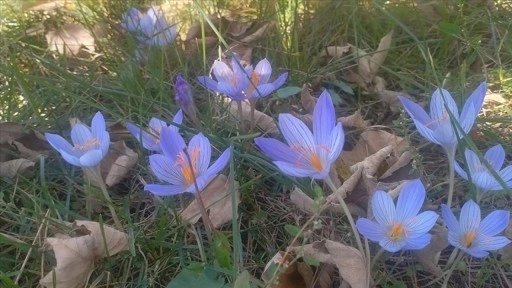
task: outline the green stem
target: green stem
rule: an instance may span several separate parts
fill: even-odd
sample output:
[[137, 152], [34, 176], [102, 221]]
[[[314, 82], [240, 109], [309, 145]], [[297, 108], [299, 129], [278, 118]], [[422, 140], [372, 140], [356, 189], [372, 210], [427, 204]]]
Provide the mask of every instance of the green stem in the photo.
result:
[[[464, 255], [464, 253], [460, 252], [457, 256], [449, 270], [447, 272], [442, 285], [442, 288], [447, 288], [449, 280], [452, 274], [455, 269], [457, 263], [461, 260]], [[456, 252], [459, 250], [457, 249], [453, 251]]]
[[449, 185], [449, 189], [448, 194], [447, 205], [450, 209], [452, 204], [454, 191], [454, 171], [455, 151], [456, 147], [455, 147], [450, 150], [451, 149], [446, 149], [446, 152], [449, 164], [449, 179], [448, 177]]
[[382, 248], [380, 248], [373, 258], [371, 262], [371, 266], [370, 266], [373, 270], [374, 266], [378, 263], [377, 262], [384, 252], [384, 249]]
[[243, 112], [242, 101], [236, 101], [237, 103], [238, 112], [239, 116], [240, 126], [240, 131], [244, 131], [244, 121]]
[[112, 217], [114, 221], [117, 228], [121, 229], [123, 228], [119, 219], [112, 204], [113, 204], [104, 181], [101, 175], [100, 167], [98, 164], [97, 166], [90, 168], [83, 168], [88, 170], [92, 173], [90, 173], [94, 178], [95, 182], [99, 185], [100, 190], [101, 190], [106, 201]]
[[344, 200], [338, 192], [337, 194], [337, 189], [332, 181], [332, 180], [329, 175], [324, 181], [330, 188], [337, 198], [348, 220], [355, 237], [358, 248], [358, 249], [363, 257], [366, 255], [365, 250], [364, 250], [360, 236], [356, 228], [355, 223], [349, 209]]

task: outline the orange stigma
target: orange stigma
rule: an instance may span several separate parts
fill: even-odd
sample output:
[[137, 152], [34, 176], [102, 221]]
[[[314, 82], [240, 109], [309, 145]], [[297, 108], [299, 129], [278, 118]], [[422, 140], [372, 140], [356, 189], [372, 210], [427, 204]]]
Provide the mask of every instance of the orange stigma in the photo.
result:
[[83, 144], [75, 144], [74, 143], [73, 150], [80, 150], [85, 151], [90, 150], [92, 146], [99, 145], [101, 145], [101, 141], [97, 138], [90, 138]]
[[402, 224], [398, 223], [394, 223], [388, 233], [389, 238], [394, 241], [397, 241], [402, 240], [405, 236], [406, 232]]
[[248, 94], [252, 94], [253, 92], [259, 84], [260, 80], [260, 75], [258, 73], [254, 72], [251, 75], [251, 81], [250, 86], [248, 92]]
[[185, 180], [187, 185], [192, 185], [197, 175], [196, 176], [197, 171], [196, 166], [199, 154], [200, 154], [200, 150], [199, 149], [195, 149], [191, 151], [189, 151], [190, 161], [192, 163], [189, 163], [187, 155], [183, 151], [178, 154], [177, 159], [175, 164], [179, 166], [180, 166], [180, 170]]
[[321, 171], [323, 170], [323, 166], [321, 162], [320, 158], [317, 154], [313, 153], [312, 152], [309, 156], [309, 159], [312, 165], [317, 171]]
[[477, 232], [475, 231], [469, 231], [464, 235], [462, 240], [462, 244], [467, 248], [471, 247], [477, 235]]

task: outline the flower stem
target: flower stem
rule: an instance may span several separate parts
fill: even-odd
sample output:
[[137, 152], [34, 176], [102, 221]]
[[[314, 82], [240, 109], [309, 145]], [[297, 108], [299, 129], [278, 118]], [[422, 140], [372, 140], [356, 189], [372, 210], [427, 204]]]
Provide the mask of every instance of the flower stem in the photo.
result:
[[453, 199], [454, 189], [454, 171], [455, 151], [456, 147], [448, 149], [445, 150], [446, 152], [449, 164], [449, 176], [448, 180], [449, 182], [449, 186], [447, 204], [447, 205], [450, 209], [452, 204]]
[[355, 237], [358, 248], [358, 249], [363, 257], [366, 255], [365, 250], [364, 250], [360, 236], [356, 228], [355, 223], [349, 209], [344, 200], [338, 192], [337, 194], [337, 189], [332, 181], [332, 180], [329, 175], [328, 177], [324, 179], [325, 183], [329, 186], [332, 191], [336, 196], [348, 220]]
[[[451, 276], [456, 267], [456, 264], [461, 260], [464, 255], [464, 253], [460, 252], [455, 259], [452, 264], [450, 268], [446, 273], [442, 286], [442, 288], [446, 288], [448, 287], [448, 283]], [[456, 250], [454, 250], [455, 253], [459, 252], [457, 248]]]
[[244, 131], [244, 121], [243, 112], [242, 101], [236, 101], [237, 103], [238, 112], [240, 124], [240, 131]]
[[255, 125], [256, 125], [255, 118], [255, 104], [256, 106], [255, 100], [251, 99], [249, 100], [250, 106], [250, 120], [251, 122], [250, 131], [254, 131]]
[[112, 217], [114, 221], [116, 226], [120, 229], [122, 229], [123, 228], [119, 219], [112, 204], [113, 204], [108, 192], [104, 181], [101, 175], [100, 167], [98, 164], [97, 166], [90, 168], [82, 168], [89, 170], [90, 173], [95, 181], [95, 183], [99, 185], [100, 190], [101, 190], [106, 201]]

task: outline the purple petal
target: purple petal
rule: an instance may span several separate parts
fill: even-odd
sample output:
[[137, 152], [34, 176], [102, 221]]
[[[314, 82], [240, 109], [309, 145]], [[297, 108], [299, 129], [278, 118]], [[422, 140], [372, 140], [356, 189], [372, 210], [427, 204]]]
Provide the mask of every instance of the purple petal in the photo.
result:
[[316, 170], [300, 168], [298, 168], [295, 164], [287, 162], [281, 161], [274, 161], [274, 164], [285, 174], [294, 177], [313, 177], [317, 172]]
[[103, 116], [101, 112], [97, 112], [93, 118], [91, 122], [91, 130], [92, 134], [94, 137], [98, 137], [98, 135], [106, 131], [106, 124]]
[[[211, 157], [211, 146], [209, 140], [202, 133], [196, 134], [198, 135], [193, 136], [189, 143], [188, 150], [189, 155], [194, 162], [193, 157], [196, 157], [195, 167], [196, 175], [200, 175], [207, 170], [210, 163]], [[194, 156], [194, 153], [198, 153], [198, 155]]]
[[[512, 179], [512, 166], [507, 166], [499, 172], [499, 174], [503, 180], [503, 181], [508, 182], [510, 182]], [[508, 183], [506, 184], [509, 186], [511, 186]]]
[[404, 249], [413, 250], [417, 250], [425, 248], [430, 242], [431, 240], [431, 235], [427, 233], [415, 238], [408, 238], [407, 237], [405, 246], [403, 247]]
[[376, 223], [365, 218], [361, 218], [356, 221], [356, 226], [358, 230], [363, 236], [372, 241], [378, 242], [385, 238], [386, 238], [386, 229], [382, 226]]
[[395, 207], [393, 201], [391, 197], [388, 193], [379, 190], [375, 192], [372, 198], [371, 202], [374, 216], [377, 222], [381, 225], [386, 227], [393, 224], [395, 217]]
[[260, 137], [254, 139], [255, 143], [259, 148], [261, 150], [270, 158], [275, 161], [283, 161], [288, 162], [293, 164], [300, 160], [300, 155], [293, 150], [288, 146], [280, 141], [276, 139]]
[[271, 94], [276, 89], [272, 83], [266, 83], [268, 84], [263, 84], [256, 87], [252, 93], [251, 92], [250, 98], [262, 98], [267, 96]]
[[53, 148], [59, 152], [64, 152], [68, 154], [75, 155], [77, 155], [76, 151], [74, 151], [72, 145], [61, 136], [56, 134], [46, 133], [45, 132], [45, 136], [48, 142]]
[[510, 215], [509, 211], [502, 210], [498, 210], [492, 212], [486, 217], [481, 221], [479, 228], [479, 233], [480, 233], [486, 236], [494, 236], [506, 229], [509, 223]]
[[236, 101], [244, 100], [245, 96], [241, 93], [241, 90], [239, 90], [235, 87], [233, 85], [231, 82], [218, 82], [216, 90], [219, 93], [224, 94], [230, 98]]
[[172, 162], [175, 162], [176, 157], [187, 147], [181, 135], [176, 131], [172, 129], [168, 128], [163, 128], [160, 135], [160, 146], [165, 155], [170, 158]]
[[454, 169], [455, 171], [458, 175], [466, 180], [468, 180], [468, 176], [467, 174], [458, 163], [458, 162], [455, 161], [454, 164]]
[[338, 123], [331, 132], [330, 139], [328, 146], [329, 151], [327, 159], [329, 165], [335, 161], [337, 160], [341, 153], [344, 145], [344, 132], [341, 123]]
[[82, 165], [80, 162], [80, 157], [72, 154], [70, 154], [62, 150], [60, 151], [59, 151], [61, 155], [64, 159], [66, 161], [70, 164], [75, 166], [82, 167]]
[[475, 172], [477, 173], [471, 175], [471, 179], [473, 184], [482, 190], [486, 191], [491, 190], [501, 190], [502, 188], [499, 184], [495, 179], [493, 175], [486, 171], [481, 171], [479, 172]]
[[335, 112], [333, 103], [330, 95], [325, 89], [320, 96], [314, 108], [313, 115], [313, 134], [316, 144], [322, 146], [328, 146], [331, 139], [331, 134], [336, 122]]
[[94, 149], [96, 150], [91, 150], [87, 152], [79, 158], [81, 168], [82, 167], [94, 167], [100, 164], [100, 163], [104, 156], [101, 150], [98, 150]]
[[162, 129], [162, 128], [167, 127], [167, 123], [164, 121], [154, 117], [150, 119], [149, 123], [149, 127], [152, 131], [150, 132], [154, 132], [156, 135], [154, 136], [159, 136], [159, 134]]
[[121, 26], [125, 29], [131, 32], [133, 32], [138, 31], [140, 18], [142, 17], [142, 13], [137, 9], [132, 7], [128, 12], [122, 15], [122, 21]]
[[89, 128], [83, 124], [82, 123], [78, 123], [72, 128], [71, 133], [71, 138], [75, 146], [79, 145], [80, 146], [85, 146], [89, 144], [88, 142], [93, 138], [92, 134]]
[[407, 98], [402, 96], [398, 96], [399, 99], [406, 111], [410, 116], [412, 118], [418, 121], [424, 125], [427, 125], [432, 121], [430, 117], [421, 106], [417, 104], [411, 100]]
[[[403, 223], [407, 228], [407, 236], [412, 238], [416, 238], [421, 236], [429, 232], [435, 224], [439, 216], [436, 212], [430, 211], [426, 211], [414, 217], [408, 219]], [[400, 211], [397, 207], [397, 213]]]
[[140, 134], [142, 129], [135, 125], [135, 124], [128, 122], [125, 125], [125, 126], [134, 137], [139, 141], [140, 141]]
[[160, 145], [159, 138], [158, 138], [151, 133], [145, 132], [147, 131], [142, 130], [141, 133], [142, 143], [144, 148], [149, 150], [151, 151], [160, 152], [162, 151]]
[[172, 160], [165, 156], [160, 154], [154, 154], [149, 157], [149, 161], [151, 169], [155, 175], [158, 179], [167, 183], [178, 185], [187, 182], [183, 178], [182, 172], [178, 170], [178, 167]]
[[413, 120], [417, 129], [419, 133], [429, 141], [436, 144], [442, 145], [442, 144], [438, 139], [436, 136], [436, 132], [432, 130], [418, 121], [416, 121], [413, 117]]
[[471, 176], [481, 171], [482, 171], [482, 164], [477, 154], [471, 150], [470, 149], [466, 149], [464, 154], [465, 154], [466, 161], [469, 169], [470, 174], [472, 174]]
[[232, 82], [234, 78], [233, 72], [224, 62], [217, 60], [216, 59], [212, 67], [213, 74], [214, 74], [217, 81], [220, 82], [232, 83]]
[[290, 114], [286, 113], [280, 113], [279, 116], [279, 126], [284, 137], [291, 148], [294, 149], [295, 147], [298, 149], [306, 149], [311, 152], [316, 151], [316, 147], [313, 135], [307, 126], [300, 120]]
[[481, 219], [480, 211], [480, 207], [473, 200], [469, 200], [462, 207], [459, 219], [460, 221], [460, 228], [462, 233], [466, 233], [471, 231], [475, 231], [479, 226]]
[[218, 82], [206, 76], [200, 76], [197, 78], [199, 83], [205, 87], [216, 92], [218, 92], [217, 90]]
[[511, 242], [508, 238], [503, 236], [489, 237], [481, 235], [478, 236], [475, 242], [477, 243], [474, 248], [489, 251], [497, 250], [502, 248], [511, 243]]
[[502, 146], [498, 144], [492, 147], [485, 153], [484, 158], [489, 162], [490, 166], [494, 168], [494, 170], [499, 171], [503, 165], [505, 158], [505, 152]]
[[459, 115], [457, 106], [451, 95], [447, 90], [441, 88], [437, 88], [433, 93], [430, 105], [430, 116], [433, 121], [445, 121], [450, 119], [451, 117], [449, 116], [445, 107], [445, 102], [446, 105], [453, 115], [455, 121], [459, 121]]
[[104, 131], [97, 134], [99, 145], [94, 145], [95, 150], [96, 149], [99, 149], [102, 153], [102, 154], [104, 158], [107, 154], [109, 150], [110, 144], [110, 137], [108, 132]]
[[183, 187], [174, 185], [166, 185], [152, 184], [148, 184], [144, 186], [144, 190], [150, 192], [155, 195], [160, 196], [169, 196], [174, 195], [181, 194], [186, 191], [184, 191]]
[[468, 133], [475, 121], [478, 114], [481, 109], [486, 93], [487, 87], [486, 82], [482, 82], [473, 92], [467, 99], [465, 104], [461, 113], [461, 117], [460, 118], [462, 121], [461, 125], [465, 132]]
[[282, 74], [272, 83], [273, 85], [276, 90], [282, 86], [286, 81], [288, 77], [288, 73], [286, 72]]
[[396, 220], [401, 221], [405, 220], [408, 218], [413, 217], [417, 215], [420, 209], [423, 204], [425, 197], [425, 190], [423, 185], [419, 179], [410, 181], [404, 185], [398, 197], [396, 209]]
[[[175, 115], [173, 118], [171, 125], [174, 124], [178, 125], [182, 125], [183, 121], [183, 111], [181, 108]], [[170, 126], [168, 127], [174, 127], [177, 131], [178, 127], [176, 126]]]
[[256, 87], [257, 86], [261, 84], [265, 84], [269, 81], [272, 71], [272, 69], [269, 61], [265, 58], [260, 61], [259, 62], [255, 67], [253, 72], [258, 76], [256, 77], [251, 77], [257, 79], [257, 83], [254, 83], [255, 81], [256, 80], [252, 79], [253, 83]]
[[385, 238], [380, 241], [379, 240], [379, 245], [385, 250], [393, 253], [398, 251], [402, 249], [406, 244], [406, 240], [398, 241], [393, 241], [387, 238]]
[[219, 157], [207, 170], [205, 174], [211, 176], [209, 177], [213, 177], [217, 175], [227, 164], [231, 156], [232, 148], [233, 147], [230, 147], [224, 151]]
[[462, 235], [461, 235], [450, 230], [448, 232], [448, 242], [453, 246], [460, 249], [465, 249], [461, 243], [460, 242]]
[[443, 204], [441, 206], [442, 217], [445, 222], [447, 226], [448, 230], [453, 232], [457, 235], [460, 235], [460, 225], [452, 211], [447, 205]]
[[489, 253], [485, 251], [478, 248], [469, 248], [459, 247], [461, 250], [467, 253], [472, 256], [477, 258], [481, 258], [485, 257], [489, 255]]

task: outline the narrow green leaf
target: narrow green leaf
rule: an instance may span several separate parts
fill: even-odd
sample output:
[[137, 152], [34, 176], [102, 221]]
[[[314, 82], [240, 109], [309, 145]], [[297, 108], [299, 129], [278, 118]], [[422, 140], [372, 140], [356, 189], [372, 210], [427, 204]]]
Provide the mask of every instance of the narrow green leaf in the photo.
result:
[[282, 99], [284, 99], [295, 95], [301, 92], [301, 88], [296, 86], [289, 86], [277, 90], [275, 94], [275, 98]]

